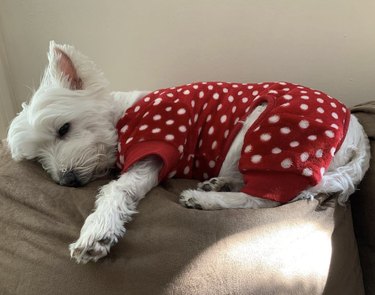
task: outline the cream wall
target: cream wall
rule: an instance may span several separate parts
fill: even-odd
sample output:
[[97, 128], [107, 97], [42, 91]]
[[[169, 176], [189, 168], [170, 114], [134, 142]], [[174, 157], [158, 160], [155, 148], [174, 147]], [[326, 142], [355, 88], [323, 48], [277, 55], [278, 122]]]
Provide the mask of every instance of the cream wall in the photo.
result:
[[135, 0], [131, 1], [49, 0], [0, 0], [0, 27], [6, 55], [7, 65], [0, 64], [7, 77], [0, 77], [2, 87], [6, 78], [8, 88], [7, 92], [17, 110], [22, 102], [32, 95], [29, 87], [37, 87], [46, 59], [46, 52], [49, 39], [73, 44], [98, 63], [112, 83], [112, 88], [120, 90], [151, 89], [199, 80], [251, 81], [280, 80], [292, 81], [323, 90], [351, 105], [375, 98], [375, 0], [335, 0], [257, 0], [165, 0], [155, 1]]

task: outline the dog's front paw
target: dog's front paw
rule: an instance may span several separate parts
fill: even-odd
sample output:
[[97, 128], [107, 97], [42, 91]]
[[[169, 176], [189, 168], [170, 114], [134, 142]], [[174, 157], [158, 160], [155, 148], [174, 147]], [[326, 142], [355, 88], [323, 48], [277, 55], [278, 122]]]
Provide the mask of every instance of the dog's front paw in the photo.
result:
[[126, 231], [117, 215], [102, 214], [95, 212], [88, 216], [81, 230], [80, 236], [78, 240], [70, 245], [69, 248], [71, 257], [76, 260], [77, 263], [86, 263], [93, 260], [95, 262], [109, 253], [111, 248]]
[[110, 251], [111, 246], [117, 242], [117, 237], [113, 235], [111, 237], [110, 235], [106, 237], [99, 237], [91, 236], [81, 237], [75, 242], [69, 245], [70, 255], [77, 263], [81, 263], [85, 264], [90, 261], [94, 261], [95, 262], [101, 258], [107, 255]]
[[179, 201], [181, 205], [185, 206], [186, 208], [193, 209], [197, 209], [201, 210], [203, 209], [202, 206], [197, 199], [195, 193], [197, 191], [191, 190], [186, 190], [181, 193]]

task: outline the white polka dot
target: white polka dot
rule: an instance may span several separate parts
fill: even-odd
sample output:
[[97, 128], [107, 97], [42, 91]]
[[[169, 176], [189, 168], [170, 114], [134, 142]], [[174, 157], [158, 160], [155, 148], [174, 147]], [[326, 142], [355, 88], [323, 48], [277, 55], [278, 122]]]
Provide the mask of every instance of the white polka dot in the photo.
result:
[[212, 147], [212, 150], [216, 149], [217, 145], [217, 141], [214, 141], [212, 144], [211, 149]]
[[330, 105], [334, 108], [338, 107], [337, 106], [334, 102], [331, 102]]
[[207, 101], [203, 106], [203, 110], [205, 110], [207, 107], [208, 105]]
[[338, 119], [338, 116], [336, 112], [332, 112], [332, 114], [331, 114], [333, 118]]
[[194, 119], [195, 124], [198, 120], [199, 116], [198, 114], [197, 114], [195, 114]]
[[291, 95], [287, 94], [282, 97], [287, 100], [291, 100], [293, 97]]
[[224, 84], [222, 82], [218, 82], [218, 83], [216, 84], [220, 86]]
[[243, 103], [247, 103], [248, 102], [248, 98], [247, 97], [243, 97], [242, 100]]
[[251, 145], [247, 145], [244, 150], [245, 153], [247, 153], [251, 152], [252, 148], [252, 146]]
[[146, 125], [141, 125], [139, 128], [140, 131], [142, 131], [148, 128], [148, 125], [144, 124]]
[[199, 96], [199, 98], [203, 98], [204, 96], [204, 92], [202, 91], [200, 91]]
[[149, 114], [149, 112], [146, 112], [142, 117], [144, 118], [148, 116]]
[[308, 100], [309, 98], [309, 96], [304, 95], [300, 97], [302, 98], [300, 99]]
[[167, 126], [168, 125], [170, 125], [174, 124], [174, 120], [170, 120], [172, 119], [166, 121]]
[[188, 166], [186, 166], [184, 170], [184, 175], [187, 175], [190, 171], [190, 167]]
[[186, 90], [182, 93], [185, 95], [189, 95], [190, 93], [190, 91], [188, 90]]
[[120, 155], [120, 163], [123, 164], [124, 164], [124, 155]]
[[228, 89], [227, 88], [223, 88], [223, 93], [228, 93]]
[[211, 86], [210, 84], [208, 87], [209, 90], [212, 90], [213, 88], [212, 84]]
[[174, 140], [175, 137], [173, 137], [175, 136], [171, 134], [167, 134], [165, 137], [165, 138], [167, 141], [171, 141]]
[[323, 176], [325, 172], [325, 168], [324, 167], [320, 168], [321, 177], [322, 176]]
[[229, 134], [229, 130], [226, 130], [224, 133], [224, 138], [227, 138]]
[[317, 110], [318, 112], [322, 114], [323, 113], [325, 112], [323, 108], [322, 107], [318, 107]]
[[270, 89], [269, 94], [277, 94], [279, 93], [275, 90], [271, 90]]
[[157, 98], [157, 100], [156, 98], [153, 104], [154, 105], [159, 105], [161, 103], [162, 99], [161, 98]]
[[232, 113], [235, 113], [237, 109], [237, 107], [235, 106], [233, 106], [232, 111]]
[[208, 161], [210, 162], [208, 163], [210, 168], [214, 168], [216, 164], [215, 161], [211, 160], [212, 161]]
[[213, 99], [218, 100], [219, 98], [219, 94], [218, 93], [214, 93], [213, 95]]
[[317, 138], [317, 136], [315, 135], [312, 135], [308, 136], [308, 139], [311, 141], [315, 141]]
[[318, 149], [315, 154], [315, 155], [317, 158], [321, 158], [323, 156], [323, 152], [322, 149]]
[[305, 168], [305, 170], [304, 168], [302, 174], [305, 176], [309, 177], [313, 175], [313, 171], [309, 168]]
[[178, 151], [181, 153], [183, 153], [184, 149], [184, 147], [185, 146], [181, 145], [178, 147]]
[[161, 115], [159, 114], [155, 115], [153, 117], [154, 122], [155, 121], [157, 121], [161, 119]]
[[154, 128], [153, 130], [152, 128], [152, 133], [157, 134], [155, 133], [160, 133], [161, 129], [159, 128]]
[[230, 95], [229, 97], [228, 95], [228, 100], [229, 102], [233, 102], [234, 101], [234, 97]]
[[179, 131], [182, 132], [186, 132], [187, 130], [187, 129], [184, 125], [180, 125], [182, 126], [179, 126]]
[[217, 108], [217, 111], [221, 110], [223, 106], [221, 105], [223, 104], [219, 104]]
[[335, 136], [334, 132], [330, 130], [326, 130], [325, 133], [326, 136], [330, 138], [333, 138]]
[[280, 132], [283, 134], [289, 134], [291, 132], [290, 128], [286, 127], [284, 127], [280, 129]]
[[255, 90], [255, 91], [252, 92], [253, 97], [254, 96], [258, 95], [259, 92]]
[[281, 162], [281, 167], [285, 169], [287, 169], [291, 167], [292, 166], [292, 162], [291, 159], [287, 158], [285, 159]]
[[300, 107], [302, 110], [307, 110], [308, 109], [308, 105], [304, 104], [301, 104]]
[[150, 101], [150, 97], [146, 97], [144, 100], [145, 102], [149, 102]]
[[246, 87], [250, 90], [254, 88], [252, 87], [254, 86], [250, 85]]
[[259, 163], [262, 159], [262, 156], [260, 155], [255, 155], [251, 157], [251, 162], [255, 164]]
[[332, 155], [332, 158], [335, 154], [336, 149], [332, 147], [330, 150], [330, 154]]
[[221, 123], [225, 123], [227, 119], [227, 117], [228, 116], [225, 115], [221, 116], [220, 121]]
[[128, 130], [129, 126], [128, 125], [124, 125], [121, 129], [121, 131], [120, 129], [121, 133], [124, 133]]
[[177, 114], [182, 115], [186, 113], [186, 109], [182, 108], [180, 108], [177, 112]]
[[169, 178], [173, 178], [176, 174], [178, 172], [175, 170], [171, 172], [170, 172], [167, 177]]
[[282, 151], [280, 148], [276, 147], [274, 148], [273, 148], [271, 152], [274, 154], [280, 154]]
[[293, 141], [291, 142], [290, 143], [290, 147], [295, 147], [299, 146], [299, 142], [297, 141]]
[[348, 110], [344, 107], [342, 107], [342, 110], [345, 114], [347, 111]]
[[237, 93], [239, 96], [243, 94], [243, 91], [240, 91]]
[[133, 137], [131, 137], [126, 140], [126, 144], [127, 144], [133, 140]]
[[319, 119], [315, 119], [315, 121], [319, 123], [323, 123], [323, 120], [318, 118]]
[[166, 110], [168, 112], [169, 112], [173, 109], [171, 108], [173, 107], [170, 106], [166, 107], [165, 111]]
[[301, 153], [300, 158], [302, 162], [306, 162], [308, 160], [309, 156], [310, 155], [306, 152], [302, 153], [302, 155]]
[[301, 120], [299, 123], [300, 128], [305, 129], [309, 127], [309, 122], [306, 120]]
[[280, 119], [281, 118], [277, 115], [272, 115], [274, 116], [269, 117], [268, 121], [270, 122], [268, 123], [277, 123]]
[[138, 112], [140, 110], [140, 106], [136, 106], [134, 110], [134, 112]]
[[303, 90], [299, 92], [302, 94], [306, 94], [307, 92], [308, 91]]
[[323, 103], [325, 101], [321, 98], [317, 98], [317, 102], [319, 103]]
[[211, 135], [214, 133], [214, 128], [212, 125], [209, 129], [208, 134]]
[[193, 100], [191, 100], [191, 105], [194, 109], [195, 105], [195, 101]]
[[232, 87], [234, 88], [238, 88], [239, 86], [237, 84], [233, 84]]
[[193, 89], [197, 90], [198, 89], [198, 85], [193, 85]]
[[121, 147], [121, 143], [119, 142], [117, 146], [117, 149], [120, 154], [122, 149]]
[[269, 84], [265, 84], [264, 83], [263, 88], [268, 88], [269, 86]]
[[331, 127], [338, 130], [339, 128], [340, 127], [336, 124], [331, 124]]
[[314, 91], [314, 94], [319, 95], [322, 93], [318, 91]]
[[262, 141], [269, 141], [271, 139], [271, 135], [269, 133], [265, 133], [261, 135], [260, 138]]
[[212, 116], [213, 115], [209, 114], [206, 119], [206, 122], [210, 122], [212, 118]]

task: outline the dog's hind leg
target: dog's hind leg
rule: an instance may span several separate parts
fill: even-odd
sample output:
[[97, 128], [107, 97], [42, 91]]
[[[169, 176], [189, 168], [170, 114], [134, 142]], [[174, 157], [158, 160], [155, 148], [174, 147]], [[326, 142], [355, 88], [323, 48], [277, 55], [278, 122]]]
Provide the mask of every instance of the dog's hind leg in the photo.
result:
[[241, 192], [216, 192], [210, 191], [210, 192], [194, 190], [186, 190], [181, 193], [180, 199], [180, 203], [184, 206], [188, 208], [207, 210], [231, 209], [242, 208], [252, 208], [254, 209], [275, 207], [280, 204], [277, 202], [265, 199], [254, 197]]
[[125, 232], [124, 223], [129, 222], [136, 211], [136, 207], [141, 199], [154, 187], [158, 184], [158, 175], [162, 164], [158, 157], [150, 157], [136, 163], [125, 173], [119, 178], [102, 187], [95, 203], [96, 210], [88, 216], [81, 230], [79, 239], [69, 247], [71, 256], [79, 263], [86, 263], [89, 261], [96, 261], [109, 253], [111, 246], [117, 243], [118, 239], [123, 236]]

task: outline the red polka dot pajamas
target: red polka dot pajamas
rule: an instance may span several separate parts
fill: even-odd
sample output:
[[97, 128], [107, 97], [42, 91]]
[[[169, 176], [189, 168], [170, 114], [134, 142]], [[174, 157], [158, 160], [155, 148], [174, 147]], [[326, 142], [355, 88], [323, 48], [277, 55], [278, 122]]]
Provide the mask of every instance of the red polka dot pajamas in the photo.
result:
[[350, 117], [349, 110], [337, 100], [321, 92], [297, 85], [283, 82], [273, 82], [253, 84], [246, 84], [203, 82], [159, 90], [147, 95], [126, 111], [117, 124], [119, 138], [117, 166], [124, 172], [137, 161], [150, 155], [158, 155], [164, 163], [159, 176], [160, 180], [170, 177], [192, 178], [202, 180], [217, 176], [228, 151], [235, 137], [254, 108], [263, 102], [267, 102], [267, 108], [248, 130], [245, 136], [238, 168], [244, 176], [244, 186], [242, 191], [250, 195], [287, 203], [305, 189], [318, 183], [344, 139], [346, 134]]

